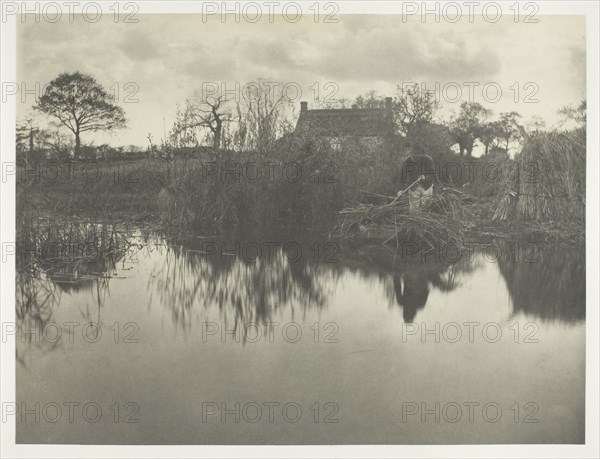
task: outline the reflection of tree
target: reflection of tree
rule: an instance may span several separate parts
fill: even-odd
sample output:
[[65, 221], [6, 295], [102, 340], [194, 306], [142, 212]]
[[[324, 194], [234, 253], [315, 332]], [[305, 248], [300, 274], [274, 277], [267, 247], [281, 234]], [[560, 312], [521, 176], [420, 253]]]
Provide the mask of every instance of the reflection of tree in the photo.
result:
[[[17, 271], [16, 276], [16, 322], [21, 339], [16, 341], [21, 344], [25, 338], [30, 346], [33, 341], [38, 342], [37, 338], [46, 325], [52, 321], [54, 308], [60, 303], [60, 293], [55, 284], [46, 278], [36, 278], [29, 274]], [[25, 367], [25, 362], [23, 354], [18, 345], [16, 351], [16, 359]], [[55, 343], [42, 343], [50, 350], [54, 349]]]
[[[240, 324], [257, 323], [266, 323], [273, 320], [274, 315], [289, 310], [293, 317], [298, 308], [301, 312], [309, 308], [322, 308], [326, 301], [326, 286], [330, 286], [330, 273], [312, 263], [307, 246], [302, 248], [301, 253], [286, 253], [281, 244], [256, 260], [240, 256], [240, 252], [232, 249], [237, 243], [217, 240], [218, 254], [206, 255], [206, 241], [196, 239], [183, 241], [179, 245], [169, 247], [164, 254], [162, 265], [149, 277], [152, 294], [157, 293], [160, 303], [170, 311], [173, 321], [184, 328], [191, 329], [192, 321], [199, 318], [209, 308], [216, 306], [225, 322], [231, 321], [235, 330]], [[248, 242], [238, 242], [238, 247], [243, 247]], [[251, 242], [263, 247], [262, 243]]]
[[[528, 244], [523, 246], [527, 250], [521, 250], [518, 257], [502, 257], [499, 261], [499, 269], [506, 282], [509, 293], [512, 300], [514, 313], [523, 313], [544, 319], [571, 321], [585, 320], [585, 248], [558, 245], [546, 246]], [[512, 253], [509, 247], [504, 247], [503, 253]]]
[[[211, 239], [219, 250], [213, 256], [206, 253], [205, 239], [196, 238], [172, 243], [166, 238], [157, 239], [168, 244], [159, 257], [159, 264], [149, 278], [150, 303], [155, 299], [170, 315], [175, 325], [189, 331], [194, 322], [207, 320], [215, 311], [230, 329], [236, 330], [242, 325], [284, 320], [297, 320], [296, 315], [325, 307], [329, 295], [342, 275], [353, 272], [367, 280], [378, 279], [390, 302], [402, 308], [405, 322], [414, 321], [419, 311], [426, 306], [431, 290], [452, 291], [460, 285], [465, 274], [479, 267], [466, 253], [455, 263], [430, 257], [423, 261], [420, 254], [408, 259], [382, 246], [346, 245], [334, 256], [336, 263], [325, 263], [322, 257], [315, 258], [315, 247], [324, 248], [328, 239], [304, 235], [304, 239], [281, 234], [253, 235], [247, 230], [245, 238], [235, 235], [220, 239]], [[16, 313], [18, 324], [28, 330], [42, 329], [50, 322], [63, 294], [89, 292], [97, 305], [81, 313], [86, 320], [100, 322], [100, 312], [117, 267], [137, 245], [129, 242], [129, 233], [118, 230], [114, 225], [100, 224], [30, 222], [17, 228], [17, 270]], [[498, 263], [506, 282], [515, 310], [545, 318], [576, 320], [585, 319], [585, 270], [583, 250], [567, 250], [554, 247], [538, 252], [539, 263], [511, 262], [504, 256]], [[278, 241], [272, 250], [255, 260], [242, 258], [236, 247], [256, 244], [264, 249], [270, 241]], [[23, 346], [18, 347], [18, 358], [22, 361]], [[282, 241], [295, 241], [292, 248]]]

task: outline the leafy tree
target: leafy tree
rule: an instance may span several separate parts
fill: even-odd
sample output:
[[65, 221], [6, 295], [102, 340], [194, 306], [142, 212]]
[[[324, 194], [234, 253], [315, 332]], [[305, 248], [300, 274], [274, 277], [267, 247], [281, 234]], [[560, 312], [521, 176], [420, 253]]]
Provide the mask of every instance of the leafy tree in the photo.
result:
[[[432, 124], [435, 115], [440, 108], [440, 104], [435, 98], [434, 93], [423, 89], [418, 85], [413, 85], [415, 86], [406, 88], [398, 86], [396, 95], [392, 101], [392, 109], [394, 116], [394, 122], [398, 131], [405, 136], [418, 124]], [[371, 90], [357, 97], [352, 105], [353, 108], [364, 109], [380, 109], [385, 108], [385, 97], [381, 96], [375, 90]]]
[[492, 122], [487, 122], [483, 123], [478, 131], [478, 140], [484, 145], [485, 149], [484, 155], [488, 155], [490, 149], [496, 147], [499, 133], [499, 124], [496, 120]]
[[485, 108], [480, 104], [476, 102], [463, 102], [460, 107], [459, 115], [452, 117], [449, 127], [451, 136], [454, 142], [458, 144], [461, 157], [466, 153], [466, 157], [471, 157], [475, 140], [479, 137], [482, 128], [486, 119], [491, 115], [491, 111]]
[[497, 123], [497, 136], [504, 144], [503, 146], [507, 152], [510, 148], [510, 144], [521, 139], [523, 129], [518, 120], [522, 117], [518, 112], [513, 111], [509, 112], [501, 113], [500, 119]]
[[78, 160], [81, 148], [81, 133], [91, 131], [109, 131], [125, 127], [126, 121], [124, 110], [113, 102], [113, 98], [105, 90], [92, 76], [77, 71], [73, 73], [63, 73], [49, 83], [44, 93], [40, 98], [38, 103], [34, 108], [57, 119], [60, 125], [67, 127], [75, 136], [74, 158]]
[[385, 98], [378, 95], [377, 91], [373, 90], [369, 90], [364, 95], [360, 95], [357, 97], [352, 105], [352, 108], [363, 109], [376, 109], [385, 108]]
[[448, 128], [442, 124], [421, 122], [410, 126], [408, 131], [404, 139], [404, 144], [415, 154], [425, 154], [429, 155], [434, 159], [452, 154], [450, 147], [452, 143]]

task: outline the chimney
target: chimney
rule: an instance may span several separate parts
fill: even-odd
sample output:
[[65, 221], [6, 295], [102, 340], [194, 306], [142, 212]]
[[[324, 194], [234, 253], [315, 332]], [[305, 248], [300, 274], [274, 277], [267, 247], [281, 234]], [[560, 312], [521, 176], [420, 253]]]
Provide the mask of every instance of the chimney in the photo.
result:
[[300, 110], [301, 112], [305, 112], [308, 111], [308, 103], [305, 101], [301, 101], [300, 104]]
[[385, 106], [386, 110], [392, 110], [392, 97], [386, 97], [385, 100]]

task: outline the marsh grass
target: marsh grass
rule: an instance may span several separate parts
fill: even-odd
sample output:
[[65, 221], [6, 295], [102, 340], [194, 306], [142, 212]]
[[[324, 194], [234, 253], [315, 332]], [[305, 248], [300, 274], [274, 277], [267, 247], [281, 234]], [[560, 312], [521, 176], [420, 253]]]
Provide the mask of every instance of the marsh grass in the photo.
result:
[[[51, 219], [55, 214], [80, 219], [138, 223], [158, 227], [179, 236], [200, 231], [212, 232], [277, 224], [292, 229], [326, 229], [341, 237], [397, 237], [420, 238], [431, 243], [442, 240], [459, 243], [479, 232], [486, 237], [542, 233], [575, 241], [583, 240], [583, 218], [585, 211], [585, 132], [576, 131], [569, 133], [545, 133], [528, 138], [521, 154], [514, 158], [474, 158], [459, 168], [475, 170], [473, 182], [454, 181], [438, 185], [439, 190], [424, 213], [409, 215], [407, 198], [391, 206], [386, 206], [391, 201], [373, 194], [391, 196], [402, 188], [399, 174], [403, 157], [397, 148], [385, 148], [368, 152], [358, 145], [345, 144], [342, 151], [333, 151], [327, 143], [316, 139], [283, 139], [266, 151], [189, 150], [168, 152], [164, 155], [133, 159], [51, 164], [42, 160], [37, 164], [17, 165], [17, 218], [25, 220], [40, 216]], [[520, 164], [535, 165], [539, 170], [537, 183], [526, 183], [522, 175], [513, 173]], [[490, 165], [501, 173], [495, 180], [486, 180], [481, 173]], [[51, 167], [63, 169], [60, 178], [50, 180], [44, 170]], [[445, 165], [453, 158], [442, 158]], [[70, 166], [75, 173], [66, 173]]]

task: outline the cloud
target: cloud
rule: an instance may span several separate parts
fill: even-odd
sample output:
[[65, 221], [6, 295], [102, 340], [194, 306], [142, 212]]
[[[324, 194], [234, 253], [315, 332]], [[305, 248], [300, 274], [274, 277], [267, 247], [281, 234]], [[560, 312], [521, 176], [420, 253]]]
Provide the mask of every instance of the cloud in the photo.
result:
[[575, 86], [581, 88], [583, 94], [585, 93], [586, 73], [586, 53], [585, 48], [578, 46], [573, 45], [569, 49], [569, 69]]
[[142, 62], [163, 57], [167, 54], [169, 46], [165, 47], [156, 32], [149, 31], [134, 26], [131, 31], [123, 35], [119, 41], [118, 49], [128, 58], [137, 62]]
[[333, 78], [341, 79], [356, 78], [365, 81], [376, 79], [383, 80], [404, 81], [408, 78], [439, 81], [460, 78], [489, 78], [499, 71], [499, 58], [493, 49], [484, 50], [480, 45], [467, 43], [459, 34], [448, 34], [442, 37], [430, 34], [419, 28], [397, 27], [346, 30], [343, 36], [335, 36], [319, 51], [319, 58], [315, 60], [314, 66]]
[[[73, 23], [17, 23], [17, 71], [20, 80], [45, 84], [62, 72], [78, 70], [92, 74], [105, 86], [134, 82], [138, 87], [138, 104], [123, 105], [130, 120], [130, 129], [117, 134], [120, 142], [145, 144], [147, 132], [153, 131], [156, 139], [162, 135], [164, 116], [167, 127], [172, 121], [176, 105], [191, 97], [207, 81], [248, 83], [262, 77], [282, 82], [298, 82], [306, 99], [312, 96], [311, 84], [318, 81], [323, 95], [323, 84], [332, 81], [338, 84], [339, 90], [335, 97], [353, 97], [370, 89], [391, 95], [397, 84], [407, 81], [437, 82], [498, 81], [504, 89], [504, 98], [492, 108], [496, 112], [517, 110], [528, 116], [535, 114], [545, 116], [560, 106], [577, 102], [585, 90], [585, 20], [581, 17], [541, 17], [538, 25], [516, 24], [509, 20], [493, 24], [481, 21], [470, 24], [402, 23], [398, 16], [342, 16], [339, 23], [327, 24], [304, 21], [294, 24], [277, 21], [273, 23], [223, 23], [218, 19], [204, 23], [198, 15], [140, 15], [138, 24], [115, 23], [111, 20], [90, 23], [80, 20]], [[514, 105], [509, 87], [518, 81], [521, 86], [530, 80], [539, 83], [540, 104]], [[25, 104], [18, 109], [21, 114], [33, 104]]]

